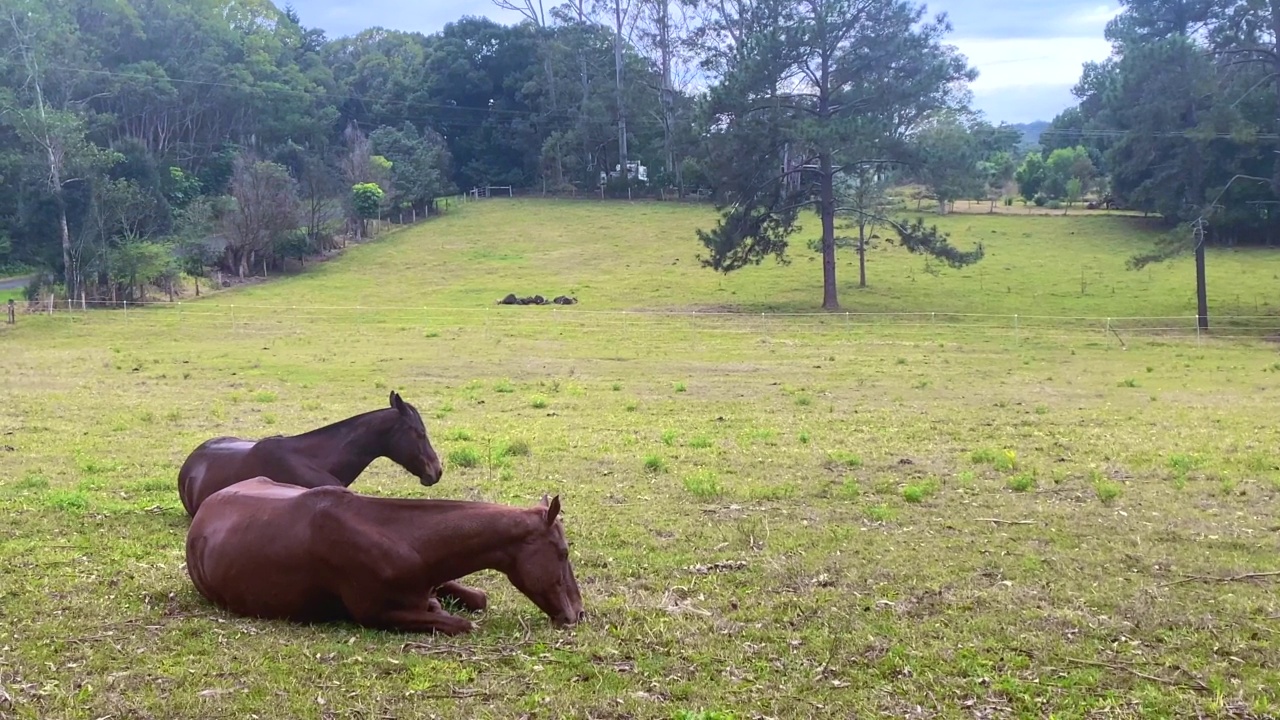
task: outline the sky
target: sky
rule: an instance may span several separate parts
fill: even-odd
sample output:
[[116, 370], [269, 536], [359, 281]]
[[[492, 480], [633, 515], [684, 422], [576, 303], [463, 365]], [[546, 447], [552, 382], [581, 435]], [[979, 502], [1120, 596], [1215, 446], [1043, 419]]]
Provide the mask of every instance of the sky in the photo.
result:
[[[1103, 36], [1105, 23], [1120, 10], [1117, 0], [932, 0], [927, 3], [928, 13], [946, 12], [954, 30], [948, 38], [980, 73], [972, 85], [974, 108], [985, 113], [989, 121], [1019, 123], [1050, 119], [1077, 100], [1069, 92], [1080, 76], [1083, 63], [1107, 58], [1110, 48]], [[490, 0], [290, 0], [305, 26], [322, 28], [331, 37], [350, 35], [372, 26], [430, 34], [466, 15], [485, 16], [502, 23], [519, 22], [519, 14], [495, 7]], [[545, 0], [548, 9], [557, 1]], [[281, 7], [286, 0], [274, 0]]]

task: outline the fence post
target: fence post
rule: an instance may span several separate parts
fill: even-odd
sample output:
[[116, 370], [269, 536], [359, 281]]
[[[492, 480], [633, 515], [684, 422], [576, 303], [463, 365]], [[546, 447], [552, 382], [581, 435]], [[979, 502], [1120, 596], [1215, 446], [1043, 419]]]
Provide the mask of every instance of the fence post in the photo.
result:
[[1201, 345], [1201, 328], [1198, 316], [1192, 319], [1196, 327], [1196, 333], [1197, 345]]
[[1016, 313], [1013, 318], [1014, 320], [1014, 326], [1015, 344], [1019, 342], [1019, 317]]
[[8, 324], [16, 324], [15, 303], [14, 299], [10, 298], [7, 303], [7, 318]]
[[1111, 332], [1111, 318], [1107, 317], [1104, 332], [1105, 335], [1109, 335]]

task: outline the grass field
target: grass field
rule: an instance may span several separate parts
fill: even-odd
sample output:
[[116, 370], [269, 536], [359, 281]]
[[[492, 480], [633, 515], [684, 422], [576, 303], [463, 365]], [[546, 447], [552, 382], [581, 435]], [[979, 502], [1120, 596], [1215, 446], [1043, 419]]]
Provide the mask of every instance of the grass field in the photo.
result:
[[[1189, 262], [1127, 272], [1122, 260], [1149, 239], [1127, 219], [960, 216], [942, 219], [960, 245], [982, 239], [990, 253], [980, 268], [924, 272], [924, 260], [891, 247], [872, 251], [866, 292], [842, 257], [842, 300], [849, 311], [1044, 315], [1014, 329], [997, 318], [905, 319], [758, 313], [810, 311], [820, 298], [820, 271], [799, 242], [793, 264], [722, 277], [696, 267], [691, 229], [710, 215], [703, 208], [491, 201], [378, 240], [299, 276], [146, 310], [24, 316], [0, 333], [0, 567], [0, 713], [20, 718], [528, 718], [899, 717], [1274, 717], [1280, 704], [1280, 577], [1279, 554], [1280, 438], [1273, 422], [1280, 360], [1268, 342], [1142, 333], [1122, 324], [1125, 347], [1101, 325], [1049, 317], [1185, 317], [1194, 306]], [[589, 621], [559, 632], [500, 576], [485, 572], [467, 581], [491, 592], [476, 635], [451, 639], [254, 621], [218, 612], [195, 593], [182, 565], [186, 521], [175, 492], [176, 470], [188, 451], [208, 436], [297, 433], [384, 404], [391, 388], [421, 408], [447, 471], [430, 490], [381, 459], [353, 486], [358, 492], [532, 503], [543, 493], [560, 493]], [[1264, 316], [1278, 261], [1258, 253], [1212, 252], [1209, 259], [1215, 313]], [[574, 307], [495, 307], [505, 293], [578, 296]], [[612, 311], [732, 308], [749, 312], [722, 316]]]

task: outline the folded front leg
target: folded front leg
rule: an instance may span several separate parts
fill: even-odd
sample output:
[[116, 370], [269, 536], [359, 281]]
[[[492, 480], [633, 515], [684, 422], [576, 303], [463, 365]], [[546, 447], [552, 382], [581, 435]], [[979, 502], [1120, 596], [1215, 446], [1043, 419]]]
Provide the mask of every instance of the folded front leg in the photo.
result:
[[437, 632], [448, 635], [457, 635], [467, 633], [476, 629], [476, 625], [470, 620], [447, 613], [441, 609], [438, 602], [433, 599], [426, 606], [418, 608], [405, 608], [386, 611], [364, 620], [356, 619], [363, 624], [372, 627], [409, 632]]
[[440, 585], [436, 589], [437, 594], [442, 597], [451, 597], [455, 599], [470, 611], [475, 612], [483, 610], [487, 607], [487, 593], [477, 588], [469, 588], [454, 581], [450, 581]]

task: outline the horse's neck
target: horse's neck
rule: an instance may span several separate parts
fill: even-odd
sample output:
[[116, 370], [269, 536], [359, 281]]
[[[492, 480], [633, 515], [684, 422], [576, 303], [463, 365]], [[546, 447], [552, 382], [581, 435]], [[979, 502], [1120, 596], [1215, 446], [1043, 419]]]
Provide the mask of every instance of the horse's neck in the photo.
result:
[[408, 540], [423, 559], [434, 559], [452, 578], [459, 578], [481, 570], [494, 570], [504, 573], [510, 572], [515, 546], [522, 542], [534, 531], [532, 517], [515, 509], [489, 510], [480, 509], [472, 510], [460, 509], [436, 518], [425, 519], [420, 512], [409, 513], [404, 524], [411, 535]]
[[315, 463], [348, 486], [376, 459], [386, 454], [382, 438], [388, 424], [386, 411], [374, 411], [349, 418], [295, 437], [295, 442], [305, 443], [307, 452]]

